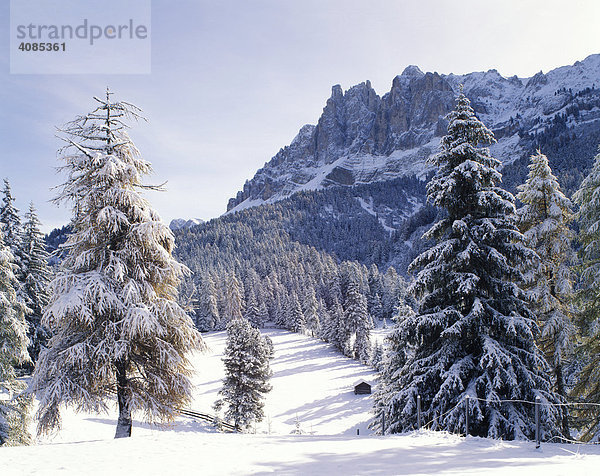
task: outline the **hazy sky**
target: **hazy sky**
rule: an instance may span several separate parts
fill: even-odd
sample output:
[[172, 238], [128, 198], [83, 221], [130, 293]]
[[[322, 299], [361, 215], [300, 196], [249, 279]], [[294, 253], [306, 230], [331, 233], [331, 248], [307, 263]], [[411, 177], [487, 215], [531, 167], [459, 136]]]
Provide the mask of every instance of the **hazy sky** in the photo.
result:
[[68, 223], [70, 211], [48, 203], [61, 179], [54, 170], [59, 142], [54, 128], [94, 108], [92, 96], [101, 94], [108, 85], [118, 97], [142, 107], [150, 122], [136, 125], [130, 134], [145, 158], [153, 163], [156, 172], [149, 180], [154, 183], [167, 182], [167, 192], [147, 196], [166, 221], [179, 217], [208, 219], [224, 213], [227, 202], [257, 170], [282, 147], [290, 143], [302, 125], [316, 122], [335, 83], [346, 89], [369, 78], [380, 96], [389, 90], [392, 79], [411, 63], [426, 71], [458, 74], [495, 68], [503, 75], [526, 77], [600, 53], [598, 23], [600, 4], [597, 0], [516, 0], [512, 1], [460, 0], [250, 0], [226, 1], [156, 0], [152, 2], [152, 73], [148, 75], [13, 75], [9, 74], [9, 1], [0, 0], [0, 151], [0, 178], [8, 177], [21, 211], [34, 200], [46, 229]]

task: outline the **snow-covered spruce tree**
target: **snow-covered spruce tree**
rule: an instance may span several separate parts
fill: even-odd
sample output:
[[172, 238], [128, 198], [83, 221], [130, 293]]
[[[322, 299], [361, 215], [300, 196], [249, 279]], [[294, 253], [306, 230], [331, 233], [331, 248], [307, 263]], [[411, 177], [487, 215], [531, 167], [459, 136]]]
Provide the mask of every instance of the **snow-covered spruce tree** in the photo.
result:
[[371, 299], [370, 310], [371, 308], [370, 314], [374, 321], [381, 321], [383, 318], [383, 308], [381, 299], [379, 294], [375, 294]]
[[0, 226], [0, 446], [5, 444], [9, 445], [28, 444], [30, 439], [28, 431], [28, 413], [31, 399], [21, 394], [25, 386], [18, 382], [15, 372], [15, 367], [26, 363], [29, 359], [27, 348], [29, 341], [27, 337], [27, 323], [24, 315], [28, 312], [27, 308], [17, 297], [16, 290], [18, 283], [13, 272], [14, 266], [13, 257], [9, 248], [4, 244], [2, 232]]
[[282, 292], [277, 292], [275, 300], [275, 305], [273, 309], [274, 319], [275, 325], [282, 329], [287, 328], [288, 317], [287, 316], [289, 309], [289, 300], [287, 296]]
[[370, 331], [373, 327], [373, 322], [367, 311], [367, 301], [365, 296], [361, 293], [359, 284], [352, 279], [347, 285], [346, 298], [344, 304], [345, 323], [349, 335], [355, 336], [352, 352], [354, 358], [364, 363], [369, 362], [370, 358], [371, 343], [370, 338]]
[[346, 346], [346, 342], [349, 341], [350, 337], [348, 330], [345, 325], [344, 311], [342, 305], [335, 299], [334, 299], [328, 318], [323, 329], [323, 337], [325, 341], [332, 344], [341, 352], [343, 352]]
[[546, 363], [535, 344], [536, 322], [525, 295], [518, 285], [522, 280], [521, 266], [535, 258], [535, 253], [523, 244], [523, 237], [516, 227], [513, 195], [497, 186], [502, 176], [497, 170], [500, 164], [483, 146], [494, 141], [493, 135], [476, 117], [468, 99], [460, 92], [455, 110], [449, 114], [448, 134], [441, 140], [441, 150], [432, 160], [439, 170], [428, 185], [428, 201], [446, 211], [446, 217], [434, 224], [425, 236], [437, 240], [436, 244], [412, 261], [411, 270], [418, 272], [411, 288], [419, 300], [417, 315], [399, 322], [399, 342], [410, 350], [407, 360], [395, 377], [396, 392], [387, 398], [388, 432], [398, 432], [414, 428], [416, 396], [421, 395], [424, 421], [432, 421], [431, 428], [437, 430], [459, 431], [464, 429], [464, 397], [471, 396], [471, 433], [478, 436], [514, 439], [531, 438], [534, 434], [534, 406], [526, 402], [533, 402], [538, 395], [541, 399], [544, 436], [558, 433], [559, 410], [546, 404], [560, 401], [560, 397], [552, 392]]
[[376, 341], [373, 345], [371, 353], [371, 358], [369, 363], [376, 371], [380, 372], [382, 368], [381, 364], [383, 359], [383, 348], [380, 343]]
[[329, 330], [331, 327], [331, 315], [327, 308], [325, 303], [323, 299], [319, 298], [317, 302], [317, 314], [319, 318], [319, 328], [318, 332], [317, 337], [326, 342], [329, 342]]
[[259, 305], [258, 310], [258, 322], [262, 323], [261, 324], [261, 327], [264, 327], [265, 323], [269, 320], [270, 316], [269, 315], [269, 311], [267, 306], [266, 301], [262, 301]]
[[396, 308], [403, 298], [406, 292], [406, 284], [403, 279], [396, 271], [393, 267], [389, 267], [383, 278], [384, 291], [381, 297], [382, 301], [382, 313], [384, 318], [390, 319], [396, 314]]
[[218, 330], [224, 330], [229, 322], [242, 317], [243, 309], [244, 305], [243, 300], [243, 292], [241, 283], [234, 272], [233, 272], [228, 275], [225, 283], [224, 284], [222, 308], [220, 315], [221, 318], [219, 322]]
[[255, 327], [257, 328], [261, 328], [263, 324], [261, 321], [260, 310], [253, 289], [248, 290], [248, 296], [246, 302], [246, 304], [243, 317]]
[[[579, 224], [579, 239], [581, 243], [581, 286], [578, 293], [579, 311], [576, 317], [581, 331], [581, 344], [578, 350], [585, 365], [579, 374], [573, 392], [574, 396], [586, 402], [594, 404], [600, 404], [600, 247], [600, 153], [595, 158], [593, 167], [588, 176], [584, 178], [579, 188], [573, 196], [573, 200], [578, 204], [580, 208], [577, 214], [577, 220]], [[584, 441], [600, 440], [600, 414], [597, 408], [591, 406], [580, 411], [582, 419], [588, 422], [583, 430], [581, 437]]]
[[[393, 317], [395, 324], [385, 338], [378, 369], [379, 375], [379, 382], [374, 397], [374, 411], [375, 417], [370, 427], [379, 434], [386, 433], [389, 426], [394, 424], [393, 417], [397, 410], [394, 399], [401, 390], [398, 374], [406, 364], [409, 353], [405, 336], [403, 324], [405, 320], [414, 319], [416, 313], [408, 306], [403, 304], [397, 307], [397, 313]], [[396, 432], [401, 430], [395, 429]]]
[[301, 306], [297, 295], [294, 293], [288, 297], [287, 314], [287, 327], [290, 331], [298, 333], [304, 333], [306, 329], [306, 320]]
[[383, 295], [383, 287], [382, 278], [376, 265], [374, 263], [369, 269], [368, 281], [369, 287], [369, 291], [367, 297], [367, 302], [369, 314], [372, 316], [373, 320], [381, 320], [383, 317], [383, 308], [381, 296]]
[[[19, 216], [19, 210], [15, 207], [10, 184], [8, 180], [4, 178], [3, 198], [0, 207], [0, 223], [4, 236], [4, 242], [11, 252], [13, 257], [14, 265], [14, 273], [20, 284], [23, 281], [22, 270], [22, 227], [21, 220]], [[21, 288], [17, 289], [17, 293], [21, 298]]]
[[[571, 245], [573, 233], [567, 225], [573, 218], [571, 201], [562, 193], [557, 179], [552, 173], [547, 157], [539, 151], [531, 157], [530, 170], [526, 183], [520, 186], [517, 198], [525, 205], [517, 211], [519, 228], [524, 235], [527, 245], [538, 253], [539, 259], [525, 275], [525, 286], [528, 296], [534, 307], [540, 332], [538, 336], [538, 344], [552, 370], [554, 389], [559, 395], [566, 398], [564, 369], [572, 354], [576, 332], [576, 328], [572, 320], [573, 277], [571, 267], [575, 260], [575, 254]], [[564, 412], [562, 424], [563, 434], [569, 436], [567, 412]]]
[[312, 337], [319, 335], [321, 325], [319, 313], [319, 304], [316, 298], [315, 290], [311, 286], [306, 292], [304, 302], [304, 313], [306, 324], [306, 328]]
[[29, 330], [28, 334], [30, 342], [29, 349], [29, 354], [33, 363], [36, 362], [41, 349], [45, 347], [49, 336], [49, 330], [41, 324], [43, 311], [49, 301], [48, 287], [53, 275], [48, 263], [49, 255], [45, 247], [44, 237], [40, 229], [40, 223], [33, 203], [31, 203], [25, 217], [22, 240], [22, 259], [23, 287], [22, 292], [26, 304], [32, 311], [26, 316], [29, 324]]
[[4, 179], [3, 198], [0, 207], [0, 223], [3, 225], [4, 241], [14, 255], [15, 250], [17, 250], [21, 240], [21, 220], [19, 216], [19, 210], [15, 207], [10, 184], [8, 179]]
[[217, 293], [213, 278], [208, 273], [203, 280], [199, 290], [198, 308], [196, 311], [196, 325], [199, 330], [204, 332], [213, 330], [219, 327], [220, 316], [219, 313], [217, 299]]
[[48, 349], [41, 352], [31, 385], [40, 399], [38, 432], [46, 432], [60, 425], [60, 405], [70, 405], [79, 410], [107, 410], [107, 403], [117, 395], [119, 415], [115, 437], [131, 436], [132, 412], [141, 411], [148, 422], [163, 422], [171, 420], [179, 407], [185, 406], [191, 399], [190, 366], [187, 356], [188, 352], [201, 346], [202, 341], [191, 320], [177, 303], [177, 287], [187, 268], [173, 259], [174, 236], [140, 192], [157, 187], [143, 185], [141, 178], [151, 172], [151, 165], [142, 158], [126, 132], [128, 118], [138, 118], [139, 109], [129, 103], [112, 101], [107, 91], [106, 99], [94, 98], [99, 106], [89, 114], [78, 117], [64, 128], [66, 147], [60, 151], [65, 165], [60, 169], [68, 175], [55, 202], [71, 202], [73, 210], [72, 233], [63, 247], [68, 253], [59, 272], [50, 285], [51, 297], [41, 322], [53, 332]]
[[268, 337], [262, 337], [259, 330], [255, 328], [245, 319], [236, 318], [227, 325], [227, 343], [223, 360], [225, 367], [225, 377], [223, 381], [223, 386], [219, 393], [221, 398], [214, 403], [217, 411], [226, 406], [225, 419], [231, 422], [237, 430], [243, 430], [249, 428], [255, 422], [261, 421], [264, 417], [264, 395], [270, 391], [272, 387], [269, 382], [272, 373], [269, 362], [273, 356], [273, 345]]

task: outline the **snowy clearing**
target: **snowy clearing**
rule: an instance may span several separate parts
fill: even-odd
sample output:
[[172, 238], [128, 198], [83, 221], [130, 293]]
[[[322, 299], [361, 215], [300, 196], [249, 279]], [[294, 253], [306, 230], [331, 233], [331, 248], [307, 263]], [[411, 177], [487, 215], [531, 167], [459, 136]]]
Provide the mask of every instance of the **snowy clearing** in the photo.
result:
[[391, 475], [396, 474], [450, 474], [525, 475], [588, 475], [597, 474], [600, 457], [597, 447], [592, 455], [589, 447], [582, 449], [558, 445], [543, 445], [541, 450], [535, 450], [533, 444], [520, 442], [501, 442], [476, 438], [465, 439], [457, 436], [438, 433], [425, 433], [389, 437], [283, 436], [216, 434], [167, 431], [120, 440], [91, 441], [85, 443], [2, 449], [2, 474], [12, 475], [33, 474], [80, 474], [93, 475], [116, 474], [209, 474], [213, 475], [264, 474], [338, 475], [347, 474]]
[[[355, 396], [351, 386], [358, 378], [373, 382], [374, 374], [370, 369], [342, 356], [320, 341], [285, 331], [271, 330], [264, 332], [272, 338], [275, 346], [273, 389], [266, 401], [266, 419], [256, 427], [257, 434], [220, 434], [206, 424], [182, 418], [169, 428], [161, 429], [135, 422], [131, 439], [113, 440], [117, 410], [108, 415], [77, 414], [65, 410], [63, 430], [52, 437], [44, 438], [37, 446], [0, 449], [0, 475], [57, 474], [194, 474], [200, 472], [213, 475], [252, 474], [293, 474], [316, 475], [359, 474], [508, 474], [579, 475], [596, 474], [600, 461], [600, 446], [545, 444], [537, 451], [533, 442], [506, 442], [429, 432], [383, 437], [368, 435], [367, 426], [370, 416], [371, 396]], [[194, 410], [210, 413], [223, 376], [221, 357], [227, 335], [223, 331], [204, 336], [211, 350], [205, 354], [194, 356], [193, 361], [197, 369]], [[298, 421], [303, 435], [292, 434]]]

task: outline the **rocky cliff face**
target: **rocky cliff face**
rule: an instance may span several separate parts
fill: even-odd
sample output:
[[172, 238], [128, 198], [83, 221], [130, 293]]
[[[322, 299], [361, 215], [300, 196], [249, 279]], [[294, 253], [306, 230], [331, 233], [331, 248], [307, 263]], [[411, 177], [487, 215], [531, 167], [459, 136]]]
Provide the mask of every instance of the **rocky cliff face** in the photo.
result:
[[595, 131], [600, 129], [600, 85], [600, 55], [593, 55], [582, 61], [525, 79], [503, 77], [495, 70], [464, 75], [440, 75], [436, 73], [424, 73], [415, 66], [408, 66], [402, 74], [393, 79], [391, 90], [380, 98], [368, 80], [343, 92], [339, 85], [334, 86], [316, 126], [305, 125], [290, 145], [282, 149], [229, 201], [228, 212], [282, 199], [297, 191], [369, 183], [413, 175], [422, 178], [430, 169], [425, 160], [438, 149], [439, 138], [446, 130], [445, 116], [454, 106], [454, 100], [461, 84], [479, 116], [494, 132], [499, 142], [492, 147], [492, 152], [506, 165], [525, 160], [532, 148], [539, 146], [564, 150], [570, 144], [574, 151]]

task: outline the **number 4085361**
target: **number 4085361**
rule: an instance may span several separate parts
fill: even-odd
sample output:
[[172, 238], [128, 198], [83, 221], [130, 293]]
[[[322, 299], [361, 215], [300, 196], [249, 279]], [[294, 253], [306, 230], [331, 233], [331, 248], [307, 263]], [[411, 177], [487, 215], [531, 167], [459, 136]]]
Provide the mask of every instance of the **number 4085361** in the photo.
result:
[[46, 51], [50, 52], [55, 51], [66, 51], [66, 43], [27, 43], [21, 42], [18, 49], [22, 51]]

